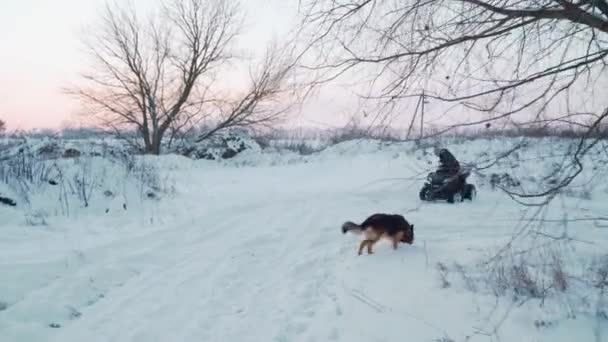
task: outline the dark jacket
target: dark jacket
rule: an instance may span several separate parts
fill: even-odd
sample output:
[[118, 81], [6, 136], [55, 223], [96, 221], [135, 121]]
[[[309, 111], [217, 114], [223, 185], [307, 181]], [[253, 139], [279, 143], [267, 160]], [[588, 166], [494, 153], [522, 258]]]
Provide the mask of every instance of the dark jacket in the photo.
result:
[[453, 155], [446, 149], [441, 149], [439, 153], [440, 164], [437, 172], [440, 173], [452, 175], [458, 173], [460, 169], [459, 163]]

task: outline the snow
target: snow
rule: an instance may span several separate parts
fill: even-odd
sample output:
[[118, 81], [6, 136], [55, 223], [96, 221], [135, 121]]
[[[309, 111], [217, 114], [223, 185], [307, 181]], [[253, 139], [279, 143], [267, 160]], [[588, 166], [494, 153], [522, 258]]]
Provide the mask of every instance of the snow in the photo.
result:
[[[393, 144], [371, 141], [349, 141], [308, 156], [287, 152], [244, 151], [234, 158], [220, 161], [196, 160], [174, 155], [137, 158], [134, 170], [156, 170], [155, 189], [147, 188], [141, 175], [108, 158], [98, 156], [57, 161], [69, 180], [82, 173], [86, 164], [95, 185], [87, 208], [71, 197], [69, 216], [62, 213], [57, 187], [44, 184], [29, 194], [29, 206], [0, 207], [0, 341], [379, 341], [608, 341], [608, 320], [592, 316], [599, 299], [589, 298], [590, 306], [579, 305], [568, 297], [515, 302], [506, 296], [497, 299], [485, 290], [469, 291], [456, 274], [449, 274], [450, 288], [441, 288], [436, 263], [474, 265], [503, 246], [517, 229], [524, 208], [499, 191], [492, 191], [482, 175], [475, 174], [468, 180], [478, 187], [479, 198], [471, 203], [422, 203], [417, 197], [427, 172], [434, 167], [434, 157], [410, 144]], [[341, 234], [340, 227], [345, 220], [360, 222], [374, 212], [399, 212], [415, 225], [414, 245], [401, 245], [395, 252], [385, 240], [376, 246], [374, 255], [357, 256], [358, 236]], [[547, 213], [547, 218], [560, 220], [566, 211], [571, 219], [606, 215], [607, 187], [596, 181], [587, 169]], [[536, 141], [519, 154], [483, 171], [487, 174], [507, 169], [514, 175], [540, 181], [560, 155], [538, 161], [546, 150], [563, 151], [568, 143], [563, 141]], [[608, 250], [608, 230], [594, 221], [571, 222], [567, 233], [576, 240], [566, 253], [575, 267]], [[450, 148], [461, 161], [479, 162], [507, 149], [517, 140], [449, 142]], [[28, 225], [25, 216], [44, 208], [46, 225]], [[550, 322], [549, 327], [535, 327], [535, 322]], [[104, 190], [112, 190], [113, 198], [103, 197]], [[561, 226], [555, 223], [555, 235], [561, 235]], [[576, 196], [582, 188], [591, 195]], [[0, 183], [0, 191], [8, 191], [8, 185]], [[152, 190], [159, 198], [144, 196]]]

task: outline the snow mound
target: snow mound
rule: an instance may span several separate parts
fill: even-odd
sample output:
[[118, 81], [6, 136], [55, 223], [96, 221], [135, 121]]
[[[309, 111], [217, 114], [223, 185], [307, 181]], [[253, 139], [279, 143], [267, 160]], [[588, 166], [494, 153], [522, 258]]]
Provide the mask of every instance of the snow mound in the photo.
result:
[[8, 148], [0, 149], [0, 160], [7, 160], [17, 157], [22, 154], [29, 154], [46, 160], [59, 159], [66, 159], [84, 156], [115, 157], [124, 156], [138, 152], [132, 147], [128, 145], [126, 141], [106, 138], [102, 139], [68, 139], [50, 138], [46, 138], [25, 138], [12, 141]]

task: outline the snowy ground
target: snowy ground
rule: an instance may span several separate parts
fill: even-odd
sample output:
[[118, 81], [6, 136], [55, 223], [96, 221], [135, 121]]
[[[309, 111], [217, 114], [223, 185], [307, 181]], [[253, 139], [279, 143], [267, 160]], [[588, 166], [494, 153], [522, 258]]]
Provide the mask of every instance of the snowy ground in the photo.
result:
[[[114, 210], [105, 215], [102, 205], [81, 209], [76, 217], [49, 216], [47, 226], [26, 226], [21, 208], [0, 208], [0, 341], [332, 341], [581, 341], [608, 340], [608, 321], [594, 316], [574, 304], [550, 298], [542, 305], [538, 301], [514, 302], [506, 298], [499, 300], [483, 291], [469, 292], [454, 278], [452, 287], [442, 288], [436, 268], [437, 262], [471, 265], [495, 251], [514, 234], [524, 209], [501, 193], [481, 184], [477, 201], [451, 205], [444, 203], [421, 203], [417, 195], [431, 158], [405, 147], [366, 142], [348, 142], [310, 156], [244, 154], [228, 162], [194, 161], [173, 155], [151, 159], [161, 169], [163, 183], [171, 185], [172, 192], [161, 199], [144, 201], [128, 211]], [[374, 255], [357, 256], [358, 237], [340, 233], [340, 225], [347, 220], [360, 221], [373, 212], [403, 213], [415, 226], [415, 240], [412, 246], [403, 245], [395, 252], [386, 241], [377, 245]], [[569, 227], [569, 235], [586, 243], [573, 243], [568, 252], [577, 260], [608, 250], [608, 229], [588, 220]], [[606, 214], [606, 187], [593, 187], [590, 198], [566, 197], [548, 218], [601, 216]], [[502, 143], [475, 142], [453, 148], [462, 161], [478, 158], [488, 151], [508, 148]], [[518, 172], [529, 175], [541, 168], [537, 160], [522, 161]], [[549, 327], [536, 327], [534, 321], [551, 322]], [[525, 154], [532, 159], [538, 151], [532, 149]], [[583, 173], [580, 184], [591, 178]], [[575, 312], [576, 319], [568, 318], [568, 313]], [[473, 175], [471, 183], [481, 182]]]

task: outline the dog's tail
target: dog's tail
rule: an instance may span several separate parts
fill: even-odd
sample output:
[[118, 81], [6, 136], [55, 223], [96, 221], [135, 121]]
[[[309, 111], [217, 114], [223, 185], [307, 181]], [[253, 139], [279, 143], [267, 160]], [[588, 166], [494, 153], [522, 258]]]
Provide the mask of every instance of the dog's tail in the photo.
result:
[[360, 232], [364, 229], [359, 225], [350, 221], [346, 221], [342, 226], [342, 230], [343, 234], [348, 233], [346, 232], [350, 231]]

